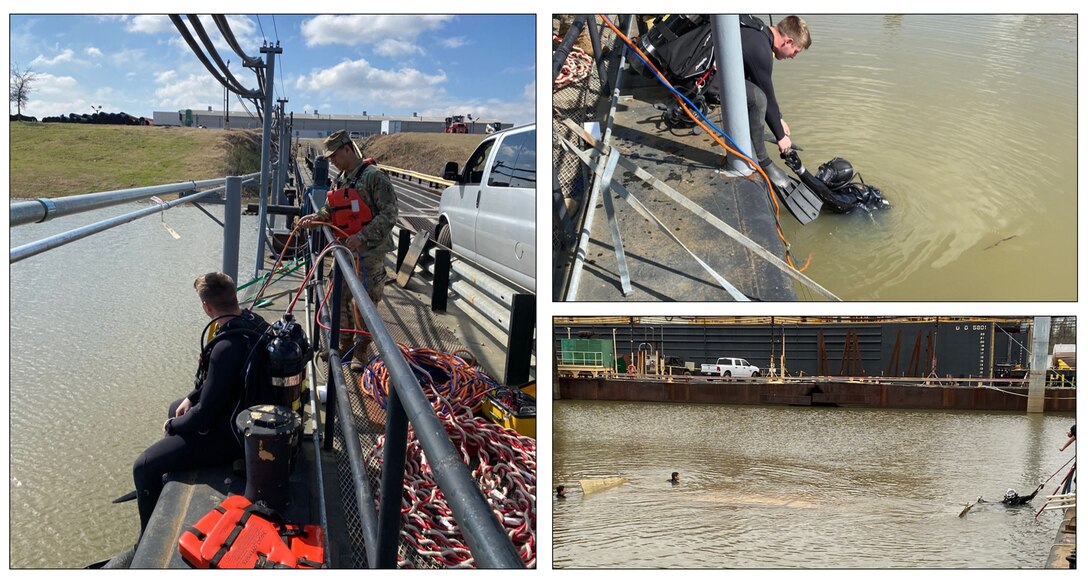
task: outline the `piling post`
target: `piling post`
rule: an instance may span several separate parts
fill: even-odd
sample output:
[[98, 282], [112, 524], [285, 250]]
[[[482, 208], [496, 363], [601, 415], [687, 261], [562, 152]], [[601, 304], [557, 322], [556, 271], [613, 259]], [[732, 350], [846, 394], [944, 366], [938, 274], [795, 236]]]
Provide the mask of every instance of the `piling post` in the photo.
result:
[[[716, 82], [720, 87], [723, 123], [728, 134], [733, 140], [739, 151], [748, 156], [754, 156], [750, 134], [743, 64], [739, 15], [714, 15], [711, 22], [714, 40], [717, 69]], [[727, 166], [729, 170], [740, 175], [747, 175], [755, 171], [747, 163], [730, 153], [727, 158]]]
[[261, 159], [261, 175], [259, 199], [259, 229], [257, 239], [257, 251], [255, 265], [254, 278], [260, 275], [263, 270], [267, 236], [267, 207], [269, 200], [271, 130], [274, 79], [275, 55], [283, 51], [278, 45], [274, 46], [265, 45], [260, 48], [261, 53], [266, 54], [264, 94], [263, 125]]
[[1027, 408], [1027, 413], [1040, 413], [1044, 411], [1044, 404], [1050, 332], [1050, 317], [1035, 317], [1032, 329], [1032, 352], [1030, 360], [1029, 382]]
[[223, 272], [238, 282], [238, 270], [240, 235], [241, 197], [241, 178], [237, 176], [228, 176], [226, 180], [223, 243]]

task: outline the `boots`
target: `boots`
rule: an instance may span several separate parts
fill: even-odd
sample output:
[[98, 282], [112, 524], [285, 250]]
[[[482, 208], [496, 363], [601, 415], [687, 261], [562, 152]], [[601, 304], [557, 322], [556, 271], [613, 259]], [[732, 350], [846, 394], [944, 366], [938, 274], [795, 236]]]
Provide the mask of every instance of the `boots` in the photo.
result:
[[774, 186], [781, 191], [786, 192], [791, 186], [791, 182], [789, 178], [782, 169], [777, 166], [773, 161], [768, 160], [764, 163], [759, 164]]
[[[369, 359], [367, 355], [370, 342], [370, 336], [364, 336], [359, 339], [358, 344], [352, 335], [347, 337], [342, 337], [340, 342], [341, 356], [342, 363], [350, 363], [349, 366], [352, 372], [360, 373], [364, 371]], [[348, 353], [354, 345], [354, 351], [349, 355]]]

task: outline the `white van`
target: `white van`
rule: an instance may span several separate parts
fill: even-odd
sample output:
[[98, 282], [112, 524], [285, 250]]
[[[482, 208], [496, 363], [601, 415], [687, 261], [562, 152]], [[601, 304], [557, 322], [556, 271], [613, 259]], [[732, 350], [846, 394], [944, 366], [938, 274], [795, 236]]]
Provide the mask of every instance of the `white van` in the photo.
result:
[[501, 275], [531, 291], [535, 291], [536, 193], [536, 125], [529, 124], [503, 130], [487, 136], [470, 156], [462, 170], [455, 162], [447, 162], [443, 177], [456, 183], [444, 190], [441, 196], [435, 240], [461, 256]]

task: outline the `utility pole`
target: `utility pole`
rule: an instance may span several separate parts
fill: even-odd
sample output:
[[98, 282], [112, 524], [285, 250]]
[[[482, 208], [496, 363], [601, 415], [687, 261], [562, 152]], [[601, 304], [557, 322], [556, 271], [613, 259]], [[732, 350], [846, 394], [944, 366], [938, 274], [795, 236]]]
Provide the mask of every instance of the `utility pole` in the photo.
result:
[[265, 45], [260, 48], [260, 52], [266, 55], [264, 70], [264, 121], [262, 139], [261, 164], [261, 175], [259, 199], [259, 230], [257, 238], [257, 252], [256, 256], [254, 278], [260, 275], [263, 270], [266, 251], [267, 233], [267, 207], [270, 200], [270, 169], [271, 128], [273, 109], [275, 55], [283, 52], [278, 43], [274, 46]]

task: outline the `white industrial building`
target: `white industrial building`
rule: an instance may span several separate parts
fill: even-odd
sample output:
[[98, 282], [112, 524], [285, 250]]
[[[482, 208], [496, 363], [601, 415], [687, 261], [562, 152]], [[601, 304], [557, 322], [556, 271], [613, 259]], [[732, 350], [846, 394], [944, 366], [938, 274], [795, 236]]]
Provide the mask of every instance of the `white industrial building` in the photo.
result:
[[[347, 130], [355, 137], [363, 138], [384, 133], [389, 134], [397, 132], [445, 132], [445, 118], [414, 116], [409, 117], [388, 116], [321, 114], [316, 112], [312, 114], [293, 114], [293, 136], [301, 138], [322, 138], [339, 130]], [[206, 110], [154, 111], [153, 124], [157, 126], [188, 126], [218, 129], [261, 128], [262, 124], [255, 115], [248, 112], [213, 110], [210, 107]], [[490, 120], [465, 121], [470, 134], [486, 134], [489, 128], [496, 130], [511, 125]]]

